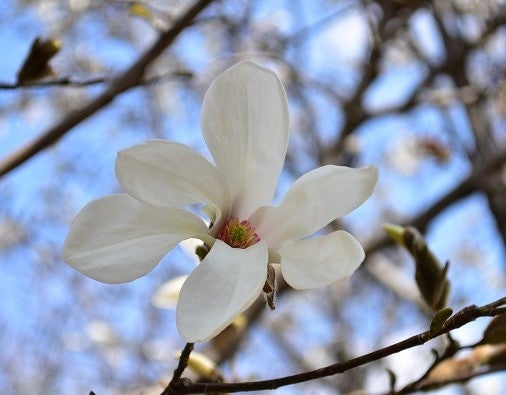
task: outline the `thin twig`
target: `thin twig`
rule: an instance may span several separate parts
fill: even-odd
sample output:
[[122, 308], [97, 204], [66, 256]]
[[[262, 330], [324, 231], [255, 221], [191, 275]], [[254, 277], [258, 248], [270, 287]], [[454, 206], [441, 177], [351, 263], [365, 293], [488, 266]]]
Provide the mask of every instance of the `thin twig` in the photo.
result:
[[79, 80], [73, 79], [69, 77], [64, 77], [60, 78], [46, 80], [36, 81], [25, 83], [0, 83], [0, 90], [30, 89], [39, 88], [47, 88], [60, 86], [63, 87], [85, 87], [104, 83], [111, 82], [113, 78], [107, 77], [93, 77], [86, 79]]
[[[117, 79], [109, 76], [103, 76], [101, 77], [93, 77], [85, 79], [77, 79], [70, 77], [63, 77], [54, 79], [37, 81], [26, 83], [0, 83], [0, 90], [30, 89], [34, 89], [58, 87], [87, 87], [105, 83], [110, 83]], [[142, 78], [138, 85], [146, 85], [151, 84], [165, 78], [184, 77], [192, 77], [192, 73], [189, 71], [178, 71], [174, 72], [169, 72], [143, 79]]]
[[178, 394], [176, 386], [185, 381], [181, 377], [189, 362], [190, 354], [194, 348], [194, 343], [187, 343], [184, 348], [179, 359], [178, 365], [174, 371], [173, 376], [169, 384], [162, 393], [161, 395], [167, 395]]

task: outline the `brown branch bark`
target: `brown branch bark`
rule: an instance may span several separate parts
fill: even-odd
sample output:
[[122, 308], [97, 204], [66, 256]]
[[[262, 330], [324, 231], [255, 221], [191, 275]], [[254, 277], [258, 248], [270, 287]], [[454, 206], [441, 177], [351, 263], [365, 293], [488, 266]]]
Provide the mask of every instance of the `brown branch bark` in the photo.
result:
[[60, 138], [81, 122], [101, 109], [114, 100], [114, 98], [127, 90], [138, 85], [142, 78], [147, 68], [179, 35], [185, 28], [191, 25], [196, 16], [206, 8], [214, 0], [199, 0], [179, 18], [174, 23], [170, 29], [160, 35], [159, 39], [129, 68], [116, 78], [103, 93], [83, 107], [67, 114], [59, 123], [48, 130], [32, 141], [28, 143], [9, 155], [0, 162], [0, 177], [23, 163], [39, 152], [58, 141]]

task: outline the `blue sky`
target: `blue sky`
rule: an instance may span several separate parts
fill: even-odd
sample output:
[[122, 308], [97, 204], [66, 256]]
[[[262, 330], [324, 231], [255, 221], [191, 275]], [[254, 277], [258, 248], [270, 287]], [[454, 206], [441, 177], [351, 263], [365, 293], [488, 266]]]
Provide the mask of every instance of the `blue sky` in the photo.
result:
[[[161, 341], [169, 349], [179, 350], [184, 343], [175, 332], [173, 311], [158, 312], [150, 304], [151, 295], [164, 280], [192, 269], [192, 263], [179, 251], [173, 252], [148, 276], [129, 284], [113, 286], [100, 284], [79, 275], [61, 261], [60, 250], [69, 222], [81, 207], [90, 200], [120, 190], [114, 174], [116, 152], [153, 136], [152, 115], [158, 111], [160, 128], [166, 137], [205, 150], [199, 127], [200, 97], [220, 64], [234, 55], [226, 50], [209, 48], [205, 32], [191, 30], [175, 44], [175, 52], [196, 75], [197, 94], [188, 95], [181, 84], [165, 81], [149, 90], [135, 89], [122, 95], [111, 105], [76, 127], [56, 145], [35, 157], [0, 180], [0, 214], [18, 219], [27, 226], [27, 242], [0, 252], [0, 306], [0, 347], [16, 357], [13, 366], [26, 368], [25, 374], [31, 381], [46, 359], [66, 364], [56, 389], [63, 392], [96, 390], [97, 394], [107, 392], [109, 384], [101, 381], [101, 351], [85, 334], [91, 322], [107, 320], [127, 345], [123, 362], [108, 367], [116, 372], [111, 376], [127, 383], [142, 362], [133, 353], [140, 335]], [[380, 232], [383, 221], [414, 215], [467, 176], [470, 166], [456, 154], [444, 166], [432, 160], [423, 160], [414, 174], [401, 174], [388, 160], [393, 142], [400, 141], [407, 135], [440, 137], [451, 147], [452, 141], [446, 137], [446, 119], [434, 108], [427, 106], [406, 115], [391, 114], [373, 119], [357, 131], [357, 142], [361, 149], [361, 165], [374, 164], [380, 168], [380, 180], [374, 198], [347, 219], [347, 224], [365, 239]], [[427, 238], [437, 255], [452, 262], [449, 275], [454, 285], [453, 302], [458, 309], [468, 302], [485, 303], [500, 295], [505, 284], [489, 273], [502, 275], [506, 262], [504, 250], [483, 196], [473, 195], [448, 210], [430, 226]], [[356, 67], [366, 51], [369, 35], [362, 19], [356, 11], [342, 11], [346, 16], [338, 23], [329, 23], [314, 31], [301, 49], [307, 58], [302, 71], [313, 78], [334, 83], [346, 94], [357, 79]], [[75, 63], [65, 62], [77, 49], [89, 51], [91, 57], [100, 60], [100, 75], [110, 75], [126, 68], [155, 36], [146, 22], [136, 21], [129, 25], [137, 44], [132, 45], [118, 38], [108, 38], [103, 21], [84, 17], [78, 19], [69, 37], [62, 37], [63, 51], [53, 60], [57, 73], [74, 75]], [[0, 158], [5, 156], [57, 122], [67, 109], [50, 103], [48, 97], [62, 95], [61, 100], [69, 100], [65, 88], [31, 89], [0, 92]], [[6, 55], [0, 61], [1, 82], [13, 82], [33, 37], [53, 33], [47, 15], [30, 8], [16, 14], [7, 1], [0, 6], [0, 45]], [[417, 62], [398, 63], [376, 83], [364, 100], [371, 109], [398, 102], [409, 93], [424, 71]], [[290, 33], [325, 17], [328, 13], [318, 2], [302, 1], [299, 11], [292, 14], [285, 9], [287, 2], [263, 2], [255, 10], [259, 28], [269, 29], [269, 23], [279, 24], [281, 30]], [[256, 363], [255, 349], [270, 342], [267, 328], [261, 324], [253, 330], [243, 354], [232, 367], [245, 377], [249, 374], [263, 376], [293, 373], [290, 367], [264, 368]], [[341, 116], [320, 93], [310, 92], [318, 118], [318, 133], [329, 141]], [[380, 318], [369, 312], [369, 320], [356, 312], [361, 298], [355, 295], [347, 316], [359, 319], [357, 341], [367, 349], [373, 346], [367, 339]], [[416, 17], [416, 29], [424, 48], [436, 59], [441, 51], [429, 19], [422, 13]], [[154, 382], [173, 367], [174, 360], [146, 362], [140, 378]], [[314, 321], [319, 323], [306, 332], [299, 328], [297, 332], [318, 342], [324, 339], [331, 322], [315, 313]], [[458, 107], [451, 112], [464, 141], [470, 142], [468, 124]], [[94, 97], [100, 91], [102, 86], [75, 90], [75, 106]], [[287, 306], [298, 303], [308, 310], [315, 301], [310, 292], [299, 299], [286, 301]], [[166, 100], [154, 109], [145, 110], [147, 94]], [[293, 181], [287, 172], [280, 182], [280, 196]], [[300, 115], [296, 101], [288, 93], [292, 114]], [[8, 393], [6, 376], [0, 372], [0, 390]], [[14, 106], [24, 94], [27, 105], [19, 112]], [[470, 258], [480, 266], [469, 264], [463, 245], [476, 255]], [[145, 326], [146, 315], [156, 317], [157, 326]], [[294, 125], [292, 141], [305, 142]], [[77, 349], [68, 348], [68, 338], [82, 342]], [[423, 328], [407, 319], [409, 331]], [[314, 168], [314, 161], [299, 163], [301, 168]], [[278, 393], [297, 393], [297, 387], [288, 387]], [[295, 50], [290, 59], [299, 62], [301, 54]], [[465, 341], [481, 332], [465, 334]], [[253, 59], [262, 59], [261, 54], [251, 52]], [[412, 267], [405, 265], [403, 270], [411, 274]], [[135, 117], [135, 122], [127, 122], [129, 116]], [[280, 353], [271, 351], [274, 360]]]

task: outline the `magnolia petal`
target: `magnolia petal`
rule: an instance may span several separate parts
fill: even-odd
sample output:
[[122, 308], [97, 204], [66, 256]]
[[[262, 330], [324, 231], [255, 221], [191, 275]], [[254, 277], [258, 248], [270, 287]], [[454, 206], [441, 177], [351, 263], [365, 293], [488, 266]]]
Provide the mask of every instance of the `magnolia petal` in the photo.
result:
[[343, 281], [350, 277], [363, 261], [365, 257], [364, 249], [352, 235], [344, 231], [336, 231], [324, 236], [311, 239], [300, 240], [286, 245], [280, 250], [282, 275], [288, 284], [295, 289], [310, 289], [329, 285], [338, 281]]
[[144, 275], [153, 269], [167, 252], [184, 239], [206, 233], [208, 229], [199, 217], [187, 211], [175, 208], [169, 209], [156, 208], [142, 203], [125, 194], [107, 196], [89, 203], [76, 215], [63, 247], [63, 260], [78, 271], [98, 281], [109, 283], [120, 283], [132, 281]]
[[254, 213], [250, 219], [255, 225], [257, 232], [268, 244], [270, 249], [278, 249], [285, 243], [303, 238], [312, 234], [319, 230], [335, 219], [347, 214], [358, 207], [370, 197], [378, 179], [378, 172], [376, 167], [370, 166], [357, 169], [347, 167], [327, 165], [309, 172], [296, 180], [287, 193], [280, 205], [276, 207], [268, 206], [261, 207]]
[[288, 111], [286, 95], [283, 87], [275, 73], [249, 61], [242, 61], [229, 68], [214, 80], [204, 98], [201, 120], [201, 125], [206, 143], [218, 166], [229, 182], [234, 198], [234, 214], [240, 218], [247, 218], [257, 207], [271, 203], [286, 154], [288, 138]]
[[235, 317], [251, 305], [260, 294], [266, 280], [268, 252], [266, 244], [262, 241], [246, 249], [235, 249], [217, 239], [211, 250], [199, 266], [191, 273], [180, 292], [176, 313], [176, 322], [179, 333], [187, 342], [205, 341], [213, 337], [220, 332], [233, 321]]
[[117, 157], [115, 169], [118, 180], [123, 187], [130, 195], [143, 202], [158, 207], [177, 207], [197, 203], [210, 203], [222, 210], [227, 203], [228, 188], [225, 180], [216, 167], [199, 154], [188, 147], [180, 144], [162, 140], [151, 140], [119, 152]]

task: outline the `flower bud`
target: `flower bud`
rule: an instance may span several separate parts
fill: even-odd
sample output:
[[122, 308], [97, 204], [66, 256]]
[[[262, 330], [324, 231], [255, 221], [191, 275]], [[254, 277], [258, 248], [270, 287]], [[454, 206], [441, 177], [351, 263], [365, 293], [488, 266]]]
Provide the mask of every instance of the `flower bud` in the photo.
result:
[[414, 258], [416, 267], [415, 278], [419, 289], [424, 299], [429, 306], [437, 311], [445, 307], [449, 294], [450, 284], [446, 276], [448, 268], [448, 263], [443, 267], [433, 253], [429, 249], [425, 240], [418, 230], [412, 227], [406, 227], [404, 234], [404, 242], [408, 250]]
[[423, 298], [428, 305], [435, 311], [439, 311], [445, 307], [449, 296], [450, 284], [446, 276], [448, 268], [448, 262], [443, 268], [439, 261], [429, 248], [422, 234], [415, 227], [404, 227], [388, 224], [383, 227], [388, 235], [396, 242], [403, 245], [410, 253], [414, 259], [416, 268], [415, 273], [415, 280]]

